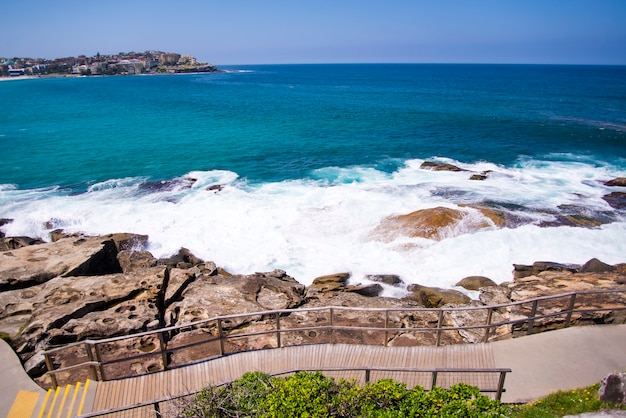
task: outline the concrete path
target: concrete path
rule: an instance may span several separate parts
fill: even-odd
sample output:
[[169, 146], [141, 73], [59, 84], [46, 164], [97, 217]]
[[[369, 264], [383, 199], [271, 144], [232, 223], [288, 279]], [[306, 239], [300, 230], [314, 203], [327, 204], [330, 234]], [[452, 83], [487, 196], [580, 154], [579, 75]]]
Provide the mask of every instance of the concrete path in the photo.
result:
[[0, 417], [7, 417], [16, 398], [20, 390], [27, 391], [39, 394], [41, 399], [47, 392], [36, 384], [25, 372], [18, 357], [8, 343], [0, 339]]
[[514, 403], [532, 401], [559, 390], [569, 390], [590, 385], [600, 381], [612, 371], [626, 371], [626, 325], [594, 326], [574, 327], [491, 343], [494, 354], [496, 367], [509, 367], [513, 372], [507, 375], [505, 385], [506, 391], [502, 398], [503, 402]]

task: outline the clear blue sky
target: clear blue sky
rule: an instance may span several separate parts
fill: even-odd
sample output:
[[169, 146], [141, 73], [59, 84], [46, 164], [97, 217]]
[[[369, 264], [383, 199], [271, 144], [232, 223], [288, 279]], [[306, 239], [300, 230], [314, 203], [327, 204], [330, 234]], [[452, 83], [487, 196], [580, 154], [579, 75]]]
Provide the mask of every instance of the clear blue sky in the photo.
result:
[[21, 56], [50, 58], [67, 56], [105, 54], [153, 49], [192, 54], [200, 60], [218, 64], [372, 62], [536, 63], [597, 64], [626, 64], [626, 0], [318, 0], [314, 1], [284, 0], [101, 0], [9, 0], [0, 7], [0, 57]]

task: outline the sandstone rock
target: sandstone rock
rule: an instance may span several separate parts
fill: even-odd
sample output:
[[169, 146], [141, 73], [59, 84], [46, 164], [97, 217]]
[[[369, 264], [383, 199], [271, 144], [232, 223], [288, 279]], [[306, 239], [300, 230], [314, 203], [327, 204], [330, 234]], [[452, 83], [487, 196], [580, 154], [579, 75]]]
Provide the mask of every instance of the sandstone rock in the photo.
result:
[[162, 265], [167, 265], [173, 267], [183, 268], [183, 269], [192, 267], [199, 264], [204, 263], [204, 261], [192, 254], [189, 250], [185, 248], [181, 248], [178, 253], [168, 258], [159, 259], [157, 264]]
[[68, 238], [52, 243], [47, 243], [25, 247], [7, 252], [0, 253], [0, 291], [8, 290], [14, 288], [23, 288], [45, 282], [57, 276], [83, 276], [98, 275], [121, 272], [121, 267], [116, 257], [117, 249], [113, 240], [99, 237], [87, 238]]
[[108, 234], [103, 237], [112, 239], [115, 243], [118, 251], [122, 251], [126, 250], [131, 251], [140, 251], [144, 249], [147, 245], [149, 237], [147, 235], [143, 235], [131, 233], [117, 233], [113, 234]]
[[474, 174], [470, 176], [469, 180], [478, 181], [483, 181], [487, 179], [489, 177], [485, 174]]
[[603, 198], [610, 206], [616, 209], [626, 209], [626, 193], [622, 192], [612, 192], [612, 193], [605, 195]]
[[346, 286], [345, 291], [349, 292], [353, 292], [367, 297], [375, 297], [379, 295], [383, 290], [382, 286], [379, 284], [373, 284], [369, 285], [352, 285]]
[[381, 283], [394, 286], [400, 285], [404, 284], [403, 280], [398, 275], [386, 274], [380, 275], [367, 275], [366, 278], [372, 281]]
[[514, 264], [514, 279], [520, 279], [525, 277], [532, 276], [536, 275], [544, 271], [568, 271], [573, 273], [578, 271], [578, 266], [569, 265], [551, 262], [538, 261], [540, 262], [535, 262], [532, 266], [526, 265], [522, 265]]
[[421, 164], [420, 168], [435, 171], [450, 171], [455, 172], [468, 171], [451, 164], [438, 162], [426, 161]]
[[496, 286], [498, 285], [490, 279], [486, 277], [482, 276], [469, 276], [456, 283], [455, 286], [459, 286], [464, 288], [468, 290], [472, 290], [476, 291], [483, 287]]
[[[105, 337], [146, 330], [148, 324], [159, 318], [158, 304], [162, 296], [162, 287], [166, 270], [161, 266], [127, 275], [123, 274], [113, 274], [102, 276], [57, 277], [44, 283], [25, 289], [11, 290], [0, 293], [0, 306], [4, 307], [0, 312], [0, 330], [10, 335], [11, 343], [23, 360], [30, 358], [35, 351], [47, 349], [56, 344], [62, 344], [89, 337]], [[34, 371], [40, 367], [39, 362], [31, 362]]]
[[604, 402], [610, 402], [616, 404], [626, 404], [626, 373], [611, 373], [601, 381], [601, 386], [598, 393], [600, 400]]
[[401, 235], [412, 237], [440, 240], [449, 235], [453, 235], [451, 231], [463, 218], [464, 214], [459, 210], [442, 207], [435, 207], [437, 208], [419, 210], [406, 215], [393, 216], [386, 219], [374, 230], [372, 234], [376, 238], [386, 242], [392, 241]]
[[[454, 310], [447, 313], [450, 321], [450, 325], [454, 327], [468, 327], [467, 329], [459, 329], [459, 333], [467, 343], [479, 343], [484, 341], [487, 336], [487, 341], [498, 340], [511, 334], [512, 325], [506, 325], [490, 328], [486, 336], [486, 328], [469, 328], [469, 327], [480, 326], [487, 324], [488, 317], [488, 313], [487, 309], [477, 309], [475, 310]], [[494, 310], [491, 317], [491, 325], [508, 321], [508, 311], [503, 312]], [[476, 307], [480, 307], [484, 306], [479, 302], [473, 300], [469, 306]]]
[[[164, 306], [167, 307], [171, 305], [174, 301], [180, 297], [182, 293], [192, 281], [202, 274], [198, 268], [184, 270], [182, 269], [172, 268], [169, 273], [164, 299]], [[168, 323], [167, 326], [170, 326], [174, 324]]]
[[142, 251], [122, 250], [116, 255], [123, 272], [127, 273], [133, 271], [137, 271], [156, 266], [157, 264], [157, 260], [149, 251]]
[[[200, 275], [183, 290], [178, 300], [173, 301], [166, 311], [170, 311], [177, 324], [183, 324], [219, 316], [242, 313], [295, 308], [303, 302], [305, 287], [281, 271], [269, 273], [260, 273], [244, 276], [240, 275], [228, 276], [217, 275], [211, 276]], [[237, 326], [241, 324], [234, 319], [231, 326]]]
[[42, 244], [45, 242], [40, 239], [22, 236], [17, 237], [6, 237], [0, 238], [0, 252], [6, 251], [10, 251], [16, 249], [34, 245]]
[[502, 305], [511, 303], [511, 291], [505, 284], [498, 286], [484, 287], [480, 289], [479, 300], [485, 305]]
[[581, 273], [598, 273], [611, 272], [615, 271], [615, 268], [595, 258], [593, 258], [583, 265], [581, 269]]
[[616, 178], [611, 180], [604, 183], [605, 186], [614, 187], [626, 187], [626, 178], [620, 177], [621, 178]]
[[459, 291], [448, 289], [444, 289], [433, 287], [429, 287], [413, 284], [406, 289], [411, 293], [404, 298], [416, 301], [428, 308], [438, 308], [450, 304], [468, 304], [472, 300], [467, 296]]
[[350, 273], [340, 273], [336, 274], [328, 275], [315, 278], [312, 283], [309, 287], [308, 290], [320, 292], [341, 291], [345, 290], [346, 284], [351, 275]]

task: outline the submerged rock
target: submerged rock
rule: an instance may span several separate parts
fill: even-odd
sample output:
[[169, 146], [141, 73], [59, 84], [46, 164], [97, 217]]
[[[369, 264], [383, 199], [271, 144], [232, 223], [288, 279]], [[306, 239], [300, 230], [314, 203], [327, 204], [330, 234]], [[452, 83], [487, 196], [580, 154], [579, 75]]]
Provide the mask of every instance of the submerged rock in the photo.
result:
[[416, 301], [428, 308], [438, 308], [450, 304], [468, 304], [471, 300], [468, 296], [456, 290], [448, 289], [443, 289], [435, 287], [428, 287], [415, 284], [410, 286], [406, 289], [411, 293], [404, 298]]
[[603, 199], [612, 207], [616, 209], [626, 209], [626, 193], [622, 192], [613, 192], [604, 196]]

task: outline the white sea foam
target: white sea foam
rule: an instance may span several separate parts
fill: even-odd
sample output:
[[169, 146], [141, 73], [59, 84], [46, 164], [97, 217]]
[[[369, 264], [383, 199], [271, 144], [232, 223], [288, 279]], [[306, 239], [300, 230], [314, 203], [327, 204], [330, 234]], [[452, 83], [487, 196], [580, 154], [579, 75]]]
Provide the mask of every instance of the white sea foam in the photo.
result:
[[[601, 196], [615, 190], [602, 185], [607, 179], [626, 176], [624, 172], [612, 167], [573, 161], [553, 162], [524, 161], [514, 168], [505, 168], [486, 162], [470, 165], [444, 160], [476, 172], [491, 171], [486, 181], [469, 181], [470, 172], [438, 172], [419, 169], [423, 160], [412, 160], [392, 174], [364, 167], [329, 168], [312, 173], [311, 179], [250, 185], [234, 173], [226, 171], [191, 172], [181, 177], [182, 186], [142, 191], [140, 184], [146, 179], [127, 179], [113, 180], [92, 186], [87, 193], [72, 195], [59, 189], [18, 190], [9, 186], [0, 187], [0, 217], [15, 220], [2, 228], [7, 235], [26, 235], [47, 238], [51, 228], [62, 228], [67, 231], [100, 234], [125, 231], [150, 235], [150, 249], [156, 257], [168, 256], [184, 246], [203, 259], [212, 260], [232, 272], [245, 274], [281, 268], [306, 285], [319, 275], [347, 271], [352, 273], [352, 282], [362, 282], [367, 274], [399, 274], [405, 282], [447, 287], [468, 275], [485, 275], [498, 282], [511, 280], [512, 264], [542, 260], [581, 264], [594, 256], [608, 263], [626, 262], [626, 222], [623, 215], [615, 213]], [[467, 222], [448, 232], [448, 238], [438, 241], [400, 235], [390, 240], [378, 240], [372, 233], [382, 220], [390, 216], [438, 206], [460, 208], [460, 204], [474, 203], [493, 202], [523, 216], [525, 220], [514, 227], [463, 230], [481, 214], [468, 208]], [[614, 222], [595, 229], [566, 227], [538, 227], [537, 223], [551, 219], [550, 211], [568, 204], [594, 212], [610, 212]], [[221, 190], [210, 189], [217, 184], [224, 186]]]

